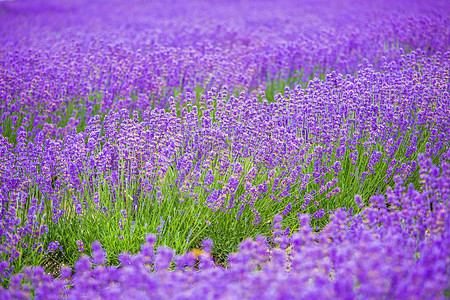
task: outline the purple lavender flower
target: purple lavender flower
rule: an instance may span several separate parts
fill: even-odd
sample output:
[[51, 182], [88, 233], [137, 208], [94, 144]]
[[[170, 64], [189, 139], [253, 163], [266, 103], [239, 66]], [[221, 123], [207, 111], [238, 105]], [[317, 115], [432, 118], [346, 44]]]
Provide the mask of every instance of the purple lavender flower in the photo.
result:
[[57, 250], [60, 245], [58, 241], [53, 241], [55, 242], [50, 242], [48, 247], [47, 250], [48, 252], [52, 253], [56, 250]]
[[84, 244], [82, 240], [77, 240], [76, 243], [78, 247], [78, 252], [83, 252], [85, 251]]

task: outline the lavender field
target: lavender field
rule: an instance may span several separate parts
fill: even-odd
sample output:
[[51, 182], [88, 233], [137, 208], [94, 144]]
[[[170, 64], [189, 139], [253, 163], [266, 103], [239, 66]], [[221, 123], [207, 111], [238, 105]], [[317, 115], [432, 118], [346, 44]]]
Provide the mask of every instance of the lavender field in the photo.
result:
[[0, 299], [312, 299], [449, 299], [450, 289], [450, 0], [375, 1], [367, 0], [271, 0], [178, 0], [168, 1], [120, 0], [74, 1], [12, 0], [0, 3]]

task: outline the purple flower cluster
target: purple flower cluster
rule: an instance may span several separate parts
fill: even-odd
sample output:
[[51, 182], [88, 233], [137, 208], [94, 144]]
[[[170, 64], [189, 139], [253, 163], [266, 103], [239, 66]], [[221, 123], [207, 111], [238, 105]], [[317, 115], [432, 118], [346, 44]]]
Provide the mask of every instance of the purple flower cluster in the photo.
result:
[[78, 252], [84, 252], [85, 250], [83, 241], [79, 240], [77, 240], [76, 243], [78, 248]]
[[[214, 86], [227, 85], [231, 88], [243, 89], [248, 91], [264, 87], [268, 77], [271, 81], [290, 77], [305, 81], [311, 74], [333, 70], [345, 73], [353, 73], [362, 59], [366, 58], [377, 65], [382, 57], [390, 60], [399, 58], [404, 50], [424, 49], [428, 54], [446, 50], [450, 42], [450, 19], [441, 13], [449, 9], [449, 2], [434, 0], [432, 5], [426, 0], [398, 1], [394, 5], [389, 1], [332, 1], [331, 5], [325, 1], [306, 2], [299, 5], [296, 1], [286, 0], [269, 2], [251, 1], [215, 1], [211, 4], [193, 0], [168, 4], [164, 1], [115, 1], [115, 3], [80, 0], [75, 3], [71, 1], [5, 1], [0, 4], [2, 23], [0, 30], [0, 63], [2, 71], [1, 92], [2, 110], [10, 114], [21, 110], [29, 114], [26, 127], [44, 126], [48, 117], [55, 123], [80, 125], [76, 115], [69, 115], [72, 119], [62, 121], [63, 116], [58, 111], [72, 100], [81, 98], [88, 115], [100, 104], [100, 110], [107, 113], [108, 109], [162, 107], [170, 105], [168, 96], [175, 96], [174, 102], [187, 103], [189, 93], [201, 87], [207, 90]], [[17, 130], [22, 118], [7, 128]], [[57, 128], [48, 128], [48, 132], [57, 133]], [[36, 136], [36, 132], [30, 131], [29, 135]], [[417, 8], [427, 6], [427, 11]], [[74, 111], [83, 109], [77, 106]]]
[[[90, 118], [85, 131], [78, 132], [70, 123], [65, 127], [37, 129], [36, 138], [28, 140], [19, 139], [16, 144], [9, 143], [6, 137], [0, 136], [2, 159], [2, 259], [10, 263], [18, 257], [21, 247], [30, 249], [46, 241], [48, 225], [92, 223], [91, 217], [117, 226], [109, 226], [111, 234], [126, 242], [149, 231], [160, 235], [167, 244], [179, 229], [164, 224], [174, 218], [171, 224], [183, 224], [183, 238], [176, 247], [177, 251], [184, 249], [191, 225], [214, 229], [216, 214], [253, 226], [255, 232], [268, 232], [267, 219], [277, 213], [287, 216], [300, 212], [314, 213], [313, 223], [322, 227], [328, 221], [326, 212], [338, 207], [358, 207], [352, 200], [356, 193], [367, 199], [393, 184], [395, 176], [417, 184], [418, 166], [416, 162], [419, 152], [438, 162], [448, 160], [450, 136], [448, 84], [449, 52], [427, 56], [423, 51], [403, 55], [399, 61], [384, 62], [379, 72], [367, 63], [361, 65], [356, 77], [330, 73], [324, 81], [312, 80], [307, 88], [285, 89], [284, 94], [277, 94], [275, 102], [269, 103], [263, 95], [229, 95], [225, 86], [221, 91], [211, 89], [197, 101], [191, 99], [178, 115], [174, 110], [144, 110], [141, 117], [134, 115], [130, 118], [128, 110], [110, 111], [102, 121], [97, 117]], [[90, 243], [97, 238], [78, 231], [73, 238]], [[200, 211], [190, 218], [181, 212], [191, 211], [193, 206]], [[147, 215], [152, 217], [149, 229], [142, 229]], [[65, 131], [63, 136], [53, 135], [47, 130]], [[141, 224], [132, 223], [137, 214], [143, 217]], [[55, 237], [61, 243], [65, 233]], [[8, 268], [3, 273], [4, 278], [9, 277]], [[117, 249], [112, 242], [106, 247]], [[72, 246], [62, 244], [65, 249]]]
[[[105, 298], [258, 298], [444, 298], [450, 294], [449, 276], [450, 88], [450, 2], [442, 0], [384, 1], [291, 1], [173, 1], [50, 1], [0, 1], [0, 283], [0, 298], [100, 297]], [[27, 267], [60, 257], [71, 260], [70, 266], [61, 268], [58, 279], [46, 274], [43, 267]], [[229, 254], [226, 269], [213, 264], [219, 248], [232, 253], [238, 248], [238, 252]]]
[[34, 267], [12, 277], [9, 289], [0, 288], [1, 299], [26, 299], [33, 294], [36, 299], [67, 297], [71, 299], [86, 297], [117, 298], [132, 298], [141, 297], [185, 299], [232, 298], [287, 298], [304, 299], [313, 297], [354, 299], [359, 298], [398, 298], [442, 299], [448, 296], [450, 231], [450, 208], [449, 204], [450, 188], [450, 164], [444, 162], [441, 169], [432, 164], [431, 160], [422, 155], [419, 159], [422, 180], [426, 183], [421, 190], [415, 190], [412, 185], [405, 189], [399, 176], [395, 190], [389, 188], [385, 195], [371, 196], [372, 205], [364, 208], [360, 214], [354, 215], [344, 208], [335, 210], [331, 216], [330, 223], [318, 234], [309, 225], [310, 215], [299, 215], [300, 228], [287, 237], [281, 231], [281, 215], [276, 215], [274, 222], [277, 237], [273, 241], [277, 243], [288, 243], [288, 247], [271, 247], [264, 236], [244, 240], [239, 247], [239, 252], [230, 254], [227, 269], [215, 265], [210, 256], [212, 241], [207, 239], [203, 243], [203, 250], [197, 250], [181, 255], [175, 255], [174, 251], [166, 247], [153, 248], [157, 236], [149, 235], [139, 254], [122, 253], [119, 257], [121, 267], [106, 267], [105, 253], [98, 242], [93, 244], [93, 257], [84, 256], [76, 262], [74, 275], [68, 267], [61, 270], [61, 276], [56, 279], [44, 273], [42, 267]]

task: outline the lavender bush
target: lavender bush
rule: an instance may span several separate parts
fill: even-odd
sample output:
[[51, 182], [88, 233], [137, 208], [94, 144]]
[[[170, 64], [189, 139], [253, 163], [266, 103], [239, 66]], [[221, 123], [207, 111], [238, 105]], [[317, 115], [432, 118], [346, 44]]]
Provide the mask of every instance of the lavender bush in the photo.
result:
[[281, 214], [274, 217], [275, 241], [280, 244], [279, 248], [270, 247], [265, 236], [257, 236], [255, 240], [247, 239], [240, 244], [239, 252], [230, 254], [228, 268], [216, 267], [210, 256], [211, 240], [204, 240], [202, 251], [187, 252], [183, 255], [176, 255], [172, 249], [161, 246], [154, 250], [155, 236], [148, 234], [139, 254], [122, 253], [119, 257], [120, 267], [107, 267], [105, 252], [98, 241], [92, 244], [93, 257], [83, 256], [76, 262], [74, 274], [69, 267], [62, 268], [60, 278], [55, 279], [45, 274], [42, 267], [27, 268], [23, 274], [13, 275], [9, 290], [0, 290], [3, 299], [29, 298], [32, 294], [36, 299], [65, 297], [76, 299], [83, 297], [122, 298], [133, 298], [140, 297], [190, 299], [235, 298], [307, 298], [311, 297], [330, 298], [408, 298], [435, 299], [443, 298], [449, 294], [448, 280], [450, 261], [448, 256], [450, 224], [448, 199], [449, 195], [450, 165], [444, 162], [441, 169], [432, 164], [431, 159], [420, 154], [419, 160], [422, 188], [419, 192], [411, 185], [405, 190], [401, 176], [395, 178], [395, 189], [388, 188], [385, 195], [371, 196], [371, 206], [364, 207], [356, 195], [355, 200], [362, 210], [360, 214], [352, 215], [352, 209], [338, 209], [334, 211], [328, 225], [318, 234], [309, 225], [310, 215], [299, 214], [300, 227], [291, 235], [282, 234]]
[[261, 297], [436, 298], [449, 296], [448, 216], [450, 141], [449, 103], [450, 31], [447, 1], [435, 1], [424, 9], [422, 1], [392, 3], [364, 1], [318, 2], [197, 1], [173, 2], [49, 2], [13, 1], [0, 4], [0, 117], [2, 121], [0, 140], [0, 237], [0, 273], [2, 298], [96, 297], [251, 298]]
[[[187, 93], [201, 92], [225, 85], [234, 90], [247, 92], [268, 86], [270, 99], [288, 83], [294, 86], [309, 79], [311, 75], [324, 74], [331, 70], [353, 74], [362, 59], [367, 59], [377, 67], [384, 56], [388, 61], [399, 58], [403, 52], [420, 48], [429, 54], [447, 49], [450, 39], [448, 15], [441, 14], [449, 9], [447, 1], [433, 1], [433, 6], [427, 1], [401, 2], [382, 1], [375, 4], [371, 1], [308, 2], [282, 1], [275, 3], [255, 1], [187, 1], [168, 4], [164, 1], [153, 1], [149, 4], [136, 1], [113, 1], [106, 3], [79, 0], [67, 2], [12, 1], [1, 3], [2, 23], [0, 34], [0, 63], [2, 67], [2, 111], [16, 115], [14, 122], [20, 121], [28, 114], [32, 126], [43, 127], [46, 120], [55, 125], [65, 126], [74, 109], [77, 113], [76, 123], [85, 123], [79, 116], [94, 113], [98, 104], [102, 113], [114, 109], [145, 109], [149, 107], [166, 108], [172, 95], [180, 106], [186, 102]], [[76, 107], [69, 106], [73, 100]]]

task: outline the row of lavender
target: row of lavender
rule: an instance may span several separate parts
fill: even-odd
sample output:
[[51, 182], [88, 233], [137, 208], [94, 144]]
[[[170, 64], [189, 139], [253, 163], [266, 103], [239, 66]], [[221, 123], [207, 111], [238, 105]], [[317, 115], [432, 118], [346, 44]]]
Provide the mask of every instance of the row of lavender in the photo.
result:
[[314, 297], [322, 299], [369, 299], [387, 298], [392, 299], [444, 299], [450, 294], [450, 262], [448, 251], [450, 247], [450, 217], [449, 213], [450, 181], [450, 165], [444, 162], [441, 169], [432, 164], [431, 159], [419, 155], [420, 176], [423, 181], [422, 189], [418, 191], [411, 185], [405, 190], [402, 178], [396, 177], [395, 189], [388, 188], [385, 195], [371, 196], [371, 206], [365, 208], [358, 196], [354, 199], [363, 208], [360, 214], [352, 215], [352, 210], [340, 209], [335, 211], [328, 226], [321, 233], [315, 233], [309, 224], [310, 215], [298, 215], [300, 223], [299, 230], [290, 236], [283, 235], [281, 214], [274, 217], [274, 242], [286, 245], [279, 248], [270, 247], [265, 236], [258, 236], [255, 240], [247, 239], [240, 244], [238, 253], [230, 254], [227, 270], [216, 266], [208, 253], [211, 249], [211, 240], [204, 240], [202, 252], [177, 255], [172, 249], [162, 246], [155, 249], [156, 236], [148, 234], [139, 254], [122, 253], [119, 257], [121, 268], [107, 266], [106, 253], [98, 242], [92, 243], [93, 257], [83, 256], [75, 263], [75, 273], [68, 267], [62, 267], [60, 279], [44, 273], [43, 267], [27, 268], [23, 274], [14, 275], [8, 291], [0, 287], [0, 296], [4, 299], [57, 299], [64, 296], [73, 299], [92, 297], [110, 299], [125, 298], [222, 299], [250, 298], [271, 299], [308, 299]]
[[90, 1], [60, 2], [13, 1], [0, 3], [1, 24], [0, 31], [0, 81], [1, 111], [12, 114], [31, 113], [35, 124], [41, 126], [48, 117], [54, 123], [59, 123], [56, 112], [62, 110], [72, 100], [79, 99], [90, 113], [98, 103], [104, 113], [111, 109], [131, 108], [166, 107], [168, 96], [175, 96], [179, 104], [186, 102], [186, 93], [201, 88], [208, 90], [213, 86], [219, 87], [226, 84], [229, 88], [248, 91], [265, 87], [267, 81], [284, 80], [304, 83], [311, 75], [335, 70], [344, 74], [353, 73], [364, 57], [377, 67], [384, 56], [387, 60], [398, 59], [403, 52], [421, 48], [429, 54], [448, 49], [450, 41], [450, 22], [448, 16], [441, 13], [449, 10], [448, 1], [435, 0], [431, 6], [429, 1], [383, 2], [364, 1], [314, 2], [278, 1], [274, 2], [246, 1], [185, 1], [168, 4], [164, 1], [139, 2], [119, 1], [100, 3]]
[[[214, 288], [225, 297], [233, 286], [245, 296], [254, 298], [257, 288], [269, 286], [299, 296], [397, 297], [403, 295], [444, 296], [449, 263], [442, 240], [448, 237], [449, 90], [450, 64], [448, 15], [441, 16], [450, 3], [438, 0], [423, 10], [423, 1], [408, 2], [406, 11], [387, 3], [340, 1], [338, 5], [317, 3], [238, 1], [234, 3], [215, 1], [206, 6], [202, 1], [135, 3], [115, 1], [101, 4], [81, 0], [70, 4], [18, 1], [0, 3], [0, 42], [0, 118], [2, 123], [0, 141], [0, 237], [0, 273], [4, 286], [11, 284], [9, 291], [1, 290], [2, 296], [27, 297], [34, 294], [44, 298], [66, 292], [76, 299], [83, 289], [107, 297], [145, 295], [152, 285], [164, 296], [215, 297]], [[246, 237], [256, 237], [256, 242], [243, 242], [239, 253], [230, 255], [227, 271], [216, 267], [198, 273], [193, 270], [213, 267], [211, 257], [192, 250], [207, 236], [215, 242], [213, 248], [208, 240], [203, 248], [221, 263]], [[311, 80], [306, 87], [284, 88], [283, 83], [299, 83], [315, 72], [326, 72], [325, 81]], [[54, 280], [42, 273], [42, 268], [25, 271], [26, 277], [12, 275], [31, 265], [43, 265], [62, 280]], [[75, 264], [81, 254], [92, 254], [99, 267], [91, 272], [89, 259], [83, 258]], [[165, 272], [173, 256], [179, 272]], [[75, 265], [75, 276], [66, 267], [59, 272], [60, 264]], [[106, 267], [106, 258], [109, 264], [132, 265], [128, 268]], [[407, 194], [402, 196], [402, 185], [411, 184]], [[173, 248], [159, 248], [154, 259], [154, 251], [160, 244]], [[64, 290], [65, 285], [74, 283], [74, 290]], [[284, 89], [274, 97], [279, 83]], [[141, 253], [131, 257], [121, 252]], [[22, 285], [30, 280], [34, 288]], [[283, 216], [283, 232], [278, 214]]]
[[181, 253], [194, 247], [205, 237], [213, 238], [218, 255], [235, 251], [240, 240], [262, 234], [269, 236], [274, 232], [273, 215], [284, 215], [286, 226], [294, 229], [298, 226], [297, 213], [312, 213], [312, 226], [323, 227], [334, 209], [341, 207], [353, 208], [355, 213], [360, 211], [353, 195], [360, 194], [367, 205], [370, 196], [385, 192], [396, 176], [420, 188], [417, 157], [421, 153], [438, 164], [450, 158], [449, 52], [428, 57], [419, 51], [403, 56], [399, 61], [383, 64], [378, 72], [369, 65], [361, 65], [357, 77], [328, 74], [326, 81], [312, 80], [307, 88], [286, 89], [284, 94], [278, 94], [270, 105], [261, 90], [248, 97], [228, 95], [226, 89], [209, 91], [198, 100], [190, 99], [178, 116], [173, 97], [169, 110], [147, 110], [139, 117], [137, 111], [130, 119], [128, 110], [112, 111], [102, 119], [98, 116], [91, 118], [84, 132], [76, 132], [76, 119], [71, 119], [66, 127], [58, 128], [49, 124], [37, 132], [34, 139], [27, 139], [26, 123], [19, 126], [17, 144], [10, 144], [4, 136], [0, 142], [2, 186], [1, 195], [2, 275], [5, 279], [25, 265], [56, 259], [71, 265], [86, 250], [84, 246], [98, 239], [106, 250], [110, 261], [115, 262], [120, 251], [138, 252], [146, 233], [157, 233], [157, 243], [169, 246]]

